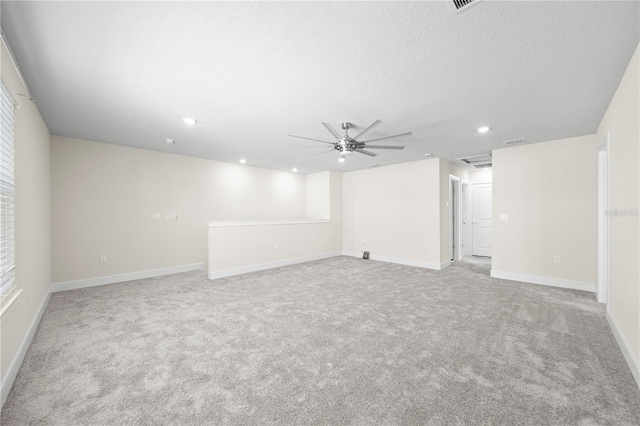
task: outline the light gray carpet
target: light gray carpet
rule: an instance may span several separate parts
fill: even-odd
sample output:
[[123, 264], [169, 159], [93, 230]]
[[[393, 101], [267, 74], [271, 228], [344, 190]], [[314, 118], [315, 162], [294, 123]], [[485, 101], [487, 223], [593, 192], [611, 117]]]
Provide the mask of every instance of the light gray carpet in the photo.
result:
[[640, 423], [640, 393], [605, 320], [603, 305], [596, 303], [592, 294], [493, 279], [488, 276], [488, 261], [480, 259], [461, 261], [442, 272], [345, 257], [339, 257], [209, 282], [202, 271], [54, 294], [2, 412], [2, 425], [179, 424], [505, 424], [586, 424], [636, 425]]

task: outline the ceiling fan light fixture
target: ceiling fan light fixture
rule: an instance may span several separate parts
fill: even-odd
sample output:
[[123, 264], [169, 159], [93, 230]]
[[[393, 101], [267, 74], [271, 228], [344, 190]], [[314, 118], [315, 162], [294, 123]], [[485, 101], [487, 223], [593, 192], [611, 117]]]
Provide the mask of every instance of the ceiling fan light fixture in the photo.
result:
[[341, 158], [340, 156], [338, 160], [340, 163], [344, 163], [345, 161], [345, 157], [341, 156]]

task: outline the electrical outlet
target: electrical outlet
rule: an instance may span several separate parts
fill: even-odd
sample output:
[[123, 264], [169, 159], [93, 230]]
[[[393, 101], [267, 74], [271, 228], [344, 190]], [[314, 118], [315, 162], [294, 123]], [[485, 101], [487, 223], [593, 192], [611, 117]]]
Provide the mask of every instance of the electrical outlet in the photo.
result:
[[554, 262], [555, 264], [559, 264], [561, 263], [560, 256], [555, 256], [554, 258]]
[[103, 254], [103, 255], [100, 256], [100, 262], [102, 263], [106, 263], [107, 261], [107, 256]]
[[165, 220], [174, 220], [174, 214], [170, 213], [165, 213]]
[[153, 215], [153, 219], [154, 221], [158, 221], [161, 220], [161, 214], [159, 213], [154, 213]]
[[500, 214], [500, 220], [503, 221], [508, 221], [508, 214]]

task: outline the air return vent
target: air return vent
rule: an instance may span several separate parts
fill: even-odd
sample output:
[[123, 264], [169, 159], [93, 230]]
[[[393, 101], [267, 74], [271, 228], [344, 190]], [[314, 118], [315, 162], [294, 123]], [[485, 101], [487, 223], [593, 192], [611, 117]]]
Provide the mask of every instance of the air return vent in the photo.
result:
[[449, 4], [451, 5], [452, 9], [455, 13], [459, 13], [480, 2], [482, 0], [449, 0]]
[[501, 142], [503, 143], [503, 144], [508, 146], [522, 143], [526, 141], [526, 139], [524, 138], [517, 138], [519, 139], [514, 139]]
[[468, 157], [456, 158], [456, 160], [462, 161], [477, 169], [492, 167], [492, 157], [490, 152], [489, 154], [485, 154], [473, 156]]

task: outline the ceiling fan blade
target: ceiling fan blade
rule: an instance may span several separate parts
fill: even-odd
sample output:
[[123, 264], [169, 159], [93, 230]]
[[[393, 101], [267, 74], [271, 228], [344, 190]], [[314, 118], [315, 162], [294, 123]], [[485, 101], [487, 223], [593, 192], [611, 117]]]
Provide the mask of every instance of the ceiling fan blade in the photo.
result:
[[337, 139], [341, 139], [342, 137], [329, 123], [323, 122], [322, 123], [336, 138]]
[[394, 146], [374, 145], [368, 145], [368, 143], [365, 147], [369, 149], [390, 149], [401, 150], [405, 148], [404, 146]]
[[380, 123], [382, 122], [379, 119], [375, 121], [370, 125], [363, 130], [357, 135], [354, 137], [352, 138], [356, 140], [361, 136], [368, 132]]
[[373, 157], [377, 156], [377, 154], [363, 149], [357, 149], [353, 151], [356, 152], [367, 155]]
[[328, 144], [334, 144], [333, 142], [329, 142], [316, 139], [305, 137], [293, 135], [288, 135], [288, 136], [297, 138], [309, 140], [313, 141], [320, 142]]
[[369, 142], [380, 140], [388, 139], [397, 137], [404, 136], [412, 135], [412, 132], [408, 132], [404, 133], [398, 134], [393, 135], [376, 138], [365, 141], [359, 141], [364, 143]]
[[315, 156], [327, 153], [328, 153], [336, 150], [334, 149], [332, 149], [328, 151], [325, 151], [311, 155], [311, 156]]
[[322, 145], [323, 146], [317, 145], [310, 145], [308, 146], [287, 146], [287, 148], [294, 149], [300, 149], [317, 148], [326, 148], [326, 146]]

